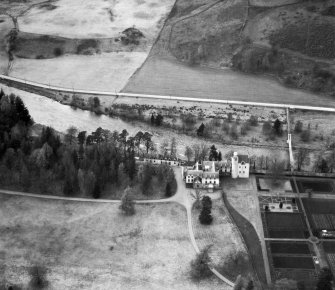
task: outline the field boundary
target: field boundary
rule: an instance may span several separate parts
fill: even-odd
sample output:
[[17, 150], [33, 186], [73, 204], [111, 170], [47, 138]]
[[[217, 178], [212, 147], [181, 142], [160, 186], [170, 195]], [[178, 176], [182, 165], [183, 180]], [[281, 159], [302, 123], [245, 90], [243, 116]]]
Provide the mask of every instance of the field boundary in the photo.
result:
[[120, 93], [104, 91], [74, 89], [55, 86], [34, 82], [4, 75], [0, 75], [0, 83], [3, 83], [8, 86], [12, 83], [18, 83], [30, 87], [45, 89], [58, 92], [62, 92], [82, 94], [97, 95], [102, 95], [116, 97], [144, 98], [153, 99], [161, 99], [192, 102], [209, 103], [223, 104], [230, 105], [238, 105], [266, 107], [274, 108], [289, 109], [297, 109], [313, 111], [335, 112], [335, 108], [323, 107], [307, 106], [288, 104], [258, 102], [236, 101], [216, 99], [209, 99], [189, 97], [185, 97], [162, 95], [139, 94], [131, 93]]

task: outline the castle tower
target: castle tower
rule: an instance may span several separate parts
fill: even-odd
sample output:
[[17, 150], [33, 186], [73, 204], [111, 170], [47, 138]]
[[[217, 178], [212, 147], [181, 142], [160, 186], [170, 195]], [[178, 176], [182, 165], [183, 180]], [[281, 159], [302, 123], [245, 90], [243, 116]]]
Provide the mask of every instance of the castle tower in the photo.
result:
[[238, 153], [236, 152], [235, 151], [232, 157], [231, 156], [232, 160], [232, 167], [231, 174], [232, 178], [238, 178]]

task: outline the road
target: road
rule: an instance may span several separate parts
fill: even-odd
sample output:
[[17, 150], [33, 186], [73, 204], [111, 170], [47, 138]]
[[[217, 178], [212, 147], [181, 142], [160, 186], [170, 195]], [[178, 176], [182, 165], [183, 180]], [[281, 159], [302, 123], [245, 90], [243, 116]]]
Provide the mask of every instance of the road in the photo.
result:
[[329, 107], [307, 106], [302, 105], [286, 104], [274, 103], [256, 102], [238, 101], [204, 98], [181, 97], [177, 96], [157, 95], [144, 94], [128, 93], [118, 93], [105, 91], [87, 90], [74, 89], [54, 86], [29, 81], [4, 75], [0, 75], [0, 81], [7, 82], [17, 83], [35, 88], [45, 89], [57, 92], [64, 92], [71, 93], [107, 96], [116, 97], [142, 98], [155, 99], [160, 99], [192, 102], [209, 103], [221, 104], [230, 105], [238, 105], [253, 106], [266, 107], [286, 109], [296, 109], [316, 111], [335, 112], [335, 108]]

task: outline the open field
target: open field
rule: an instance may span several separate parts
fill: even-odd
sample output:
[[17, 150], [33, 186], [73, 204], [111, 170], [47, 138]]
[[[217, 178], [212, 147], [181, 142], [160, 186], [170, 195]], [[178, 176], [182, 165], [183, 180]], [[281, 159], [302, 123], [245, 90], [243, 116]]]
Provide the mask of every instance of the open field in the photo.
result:
[[106, 53], [95, 55], [86, 56], [80, 55], [68, 55], [57, 58], [40, 60], [32, 59], [16, 59], [10, 75], [12, 76], [37, 82], [70, 88], [93, 89], [108, 90], [118, 92], [127, 82], [133, 73], [144, 61], [146, 57], [146, 52], [121, 52], [117, 53]]
[[122, 91], [132, 93], [171, 95], [186, 97], [193, 97], [232, 100], [263, 102], [306, 105], [316, 105], [331, 107], [335, 107], [335, 98], [325, 96], [321, 96], [300, 90], [290, 89], [283, 86], [273, 79], [266, 77], [260, 77], [247, 75], [233, 71], [229, 69], [220, 70], [201, 67], [191, 67], [176, 61], [170, 59], [157, 57], [149, 57], [144, 64], [132, 77]]
[[214, 219], [211, 225], [204, 225], [200, 224], [199, 219], [200, 210], [193, 208], [192, 213], [193, 225], [195, 234], [195, 238], [200, 250], [210, 246], [210, 257], [212, 258], [213, 266], [223, 275], [234, 282], [239, 274], [245, 277], [249, 274], [253, 276], [254, 275], [251, 263], [241, 238], [226, 213], [222, 200], [215, 200], [213, 203], [212, 215]]
[[5, 280], [14, 284], [27, 285], [29, 279], [27, 271], [29, 267], [37, 263], [47, 268], [47, 278], [52, 289], [176, 289], [227, 289], [225, 285], [215, 279], [194, 284], [189, 277], [189, 263], [196, 256], [188, 237], [185, 211], [176, 204], [164, 205], [136, 206], [137, 214], [133, 217], [126, 217], [119, 214], [118, 205], [106, 204], [94, 204], [58, 201], [48, 201], [30, 198], [7, 196], [0, 196], [1, 200], [0, 221], [0, 237], [1, 253], [0, 257]]
[[4, 42], [5, 37], [9, 32], [13, 25], [11, 20], [8, 16], [2, 15], [0, 15], [0, 62], [0, 72], [1, 74], [5, 73], [7, 68], [8, 62], [8, 58], [5, 41]]
[[124, 30], [133, 26], [140, 30], [149, 38], [156, 37], [163, 23], [165, 16], [171, 9], [173, 4], [173, 0], [156, 1], [158, 0], [139, 1], [133, 0], [123, 1], [119, 0], [95, 1], [94, 4], [83, 0], [59, 0], [53, 3], [37, 6], [28, 11], [24, 16], [19, 19], [19, 25], [21, 30], [25, 32], [71, 37], [75, 38], [104, 37], [114, 37]]

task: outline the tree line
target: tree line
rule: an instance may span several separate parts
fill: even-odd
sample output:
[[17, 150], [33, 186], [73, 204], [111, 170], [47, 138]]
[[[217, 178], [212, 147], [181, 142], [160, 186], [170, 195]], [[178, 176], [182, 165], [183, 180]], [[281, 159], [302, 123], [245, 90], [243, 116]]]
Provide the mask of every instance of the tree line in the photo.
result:
[[128, 186], [136, 188], [136, 193], [140, 192], [147, 195], [153, 194], [153, 182], [148, 175], [158, 175], [162, 178], [161, 191], [165, 193], [167, 184], [169, 184], [168, 192], [171, 196], [176, 190], [174, 174], [166, 168], [153, 169], [152, 165], [140, 166], [136, 163], [136, 156], [142, 153], [148, 153], [153, 146], [150, 132], [139, 132], [134, 136], [130, 136], [126, 129], [120, 132], [107, 130], [99, 128], [89, 134], [85, 131], [79, 131], [74, 127], [70, 127], [63, 136], [50, 127], [43, 127], [42, 131], [36, 136], [30, 132], [34, 131], [32, 118], [20, 97], [13, 95], [6, 95], [1, 90], [0, 97], [0, 180], [1, 186], [43, 193], [61, 194], [68, 196], [82, 195], [88, 197], [100, 198], [103, 192], [121, 192]]

